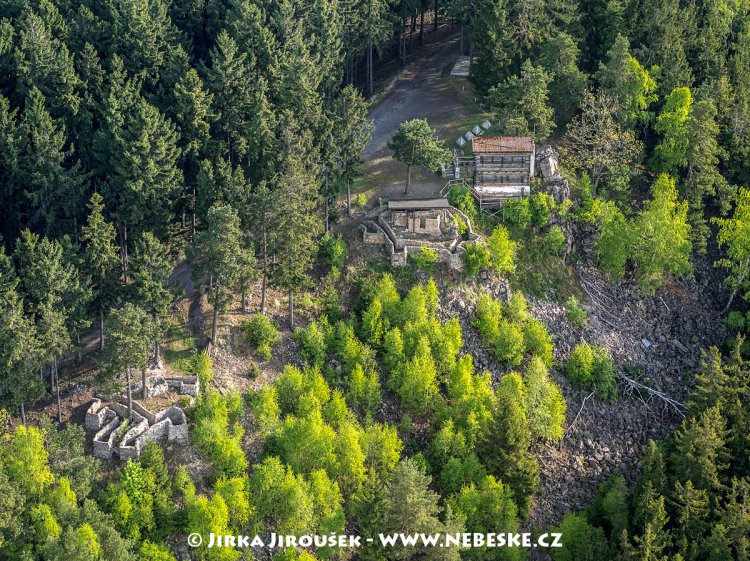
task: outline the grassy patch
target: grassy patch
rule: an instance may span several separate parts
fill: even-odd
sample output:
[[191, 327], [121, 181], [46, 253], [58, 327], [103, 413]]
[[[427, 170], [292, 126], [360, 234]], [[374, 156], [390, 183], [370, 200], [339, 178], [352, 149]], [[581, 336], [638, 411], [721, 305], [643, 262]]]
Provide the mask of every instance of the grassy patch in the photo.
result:
[[181, 373], [188, 374], [191, 372], [194, 366], [195, 355], [198, 350], [196, 338], [192, 336], [184, 325], [179, 325], [173, 323], [167, 333], [167, 339], [163, 346], [163, 357], [166, 364], [173, 370]]

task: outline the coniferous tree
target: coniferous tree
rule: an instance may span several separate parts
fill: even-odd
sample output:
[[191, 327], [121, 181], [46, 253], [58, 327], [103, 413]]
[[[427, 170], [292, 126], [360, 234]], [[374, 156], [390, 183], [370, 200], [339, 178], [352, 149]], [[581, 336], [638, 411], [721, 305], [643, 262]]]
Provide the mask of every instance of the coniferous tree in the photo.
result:
[[58, 363], [73, 344], [73, 334], [70, 329], [69, 319], [79, 311], [75, 308], [86, 307], [87, 291], [80, 283], [79, 273], [73, 264], [69, 262], [59, 242], [39, 237], [28, 230], [24, 230], [16, 245], [14, 256], [20, 281], [20, 286], [26, 300], [26, 305], [31, 317], [36, 325], [36, 336], [43, 352], [42, 362], [39, 366], [44, 369], [49, 368], [51, 384], [51, 391], [56, 393], [58, 421], [61, 422], [60, 385], [58, 375]]
[[294, 293], [310, 284], [308, 272], [313, 263], [317, 243], [317, 237], [321, 230], [320, 220], [316, 213], [318, 188], [315, 170], [306, 165], [304, 152], [310, 141], [309, 137], [300, 137], [298, 132], [297, 138], [287, 144], [286, 154], [281, 169], [274, 178], [273, 204], [270, 220], [269, 246], [274, 259], [270, 266], [270, 277], [274, 285], [286, 291], [288, 295], [289, 326], [294, 329]]
[[[160, 368], [160, 340], [164, 332], [169, 312], [176, 295], [174, 289], [169, 280], [174, 268], [166, 247], [150, 232], [146, 232], [135, 244], [131, 262], [131, 288], [133, 296], [133, 301], [138, 303], [151, 317], [155, 338], [153, 342], [155, 368]], [[147, 398], [145, 386], [143, 398]]]
[[213, 306], [213, 316], [210, 340], [210, 345], [216, 345], [219, 314], [226, 310], [231, 298], [231, 291], [236, 286], [240, 273], [239, 257], [242, 251], [241, 246], [242, 234], [238, 214], [229, 206], [215, 205], [209, 209], [206, 220], [206, 230], [197, 235], [187, 251], [188, 259], [192, 266], [194, 279], [207, 291], [209, 303]]
[[118, 248], [115, 242], [116, 236], [115, 228], [104, 219], [103, 212], [103, 199], [98, 193], [94, 193], [89, 204], [89, 215], [86, 224], [82, 227], [81, 240], [84, 245], [82, 259], [82, 270], [91, 284], [93, 294], [91, 303], [98, 317], [99, 335], [99, 351], [104, 349], [105, 311], [114, 305], [119, 295], [120, 283], [120, 260], [118, 256]]
[[726, 151], [718, 145], [719, 126], [716, 120], [717, 110], [714, 100], [707, 99], [694, 103], [688, 124], [690, 143], [686, 153], [687, 167], [685, 182], [685, 196], [689, 205], [689, 216], [693, 233], [693, 245], [699, 252], [705, 252], [706, 245], [710, 232], [704, 217], [706, 203], [717, 199], [723, 214], [729, 211], [733, 190], [719, 168], [720, 159], [726, 155]]
[[73, 158], [66, 139], [64, 125], [51, 117], [45, 108], [44, 97], [38, 89], [32, 87], [26, 99], [22, 120], [19, 127], [21, 134], [18, 145], [17, 196], [22, 196], [25, 200], [23, 221], [29, 226], [46, 234], [76, 233], [77, 228], [77, 215], [83, 193], [83, 184], [78, 165], [67, 162]]
[[565, 33], [560, 33], [545, 43], [539, 62], [552, 76], [552, 80], [549, 84], [549, 100], [555, 110], [555, 122], [560, 126], [565, 125], [571, 121], [577, 110], [586, 92], [588, 77], [579, 69], [580, 51], [573, 37]]
[[510, 55], [513, 51], [510, 27], [507, 22], [509, 10], [509, 0], [481, 0], [476, 3], [470, 3], [462, 10], [470, 25], [470, 37], [475, 49], [474, 55], [476, 59], [472, 61], [470, 77], [480, 94], [486, 94], [491, 87], [501, 82], [507, 75], [508, 69], [512, 61]]
[[0, 323], [0, 385], [10, 396], [14, 406], [20, 407], [22, 422], [26, 424], [25, 406], [33, 403], [43, 395], [45, 390], [38, 374], [38, 363], [41, 356], [41, 349], [36, 334], [34, 323], [24, 313], [22, 296], [18, 292], [19, 282], [12, 260], [0, 248], [0, 312], [2, 319]]
[[530, 507], [532, 497], [539, 482], [539, 475], [535, 457], [528, 450], [531, 436], [526, 415], [525, 395], [526, 391], [523, 381], [518, 374], [512, 373], [503, 377], [497, 391], [497, 403], [494, 415], [493, 425], [482, 447], [482, 458], [490, 473], [507, 483], [513, 491], [520, 515], [525, 516]]
[[235, 40], [225, 31], [221, 31], [210, 53], [211, 65], [206, 71], [208, 86], [214, 97], [214, 104], [217, 114], [215, 139], [221, 147], [222, 152], [228, 155], [230, 162], [235, 164], [247, 156], [253, 107], [252, 88], [253, 80], [250, 75], [245, 53], [240, 51]]
[[524, 63], [518, 76], [512, 76], [502, 83], [489, 90], [488, 97], [496, 117], [506, 134], [515, 135], [531, 135], [537, 140], [545, 140], [549, 135], [554, 125], [552, 108], [548, 106], [548, 87], [554, 76], [540, 66], [534, 66], [528, 58]]
[[602, 63], [596, 76], [601, 86], [608, 95], [616, 101], [619, 120], [628, 127], [633, 127], [648, 120], [648, 107], [658, 99], [655, 93], [656, 83], [649, 73], [636, 58], [631, 55], [629, 41], [623, 36], [618, 36], [608, 54], [606, 64]]
[[350, 188], [352, 180], [363, 152], [370, 139], [375, 125], [367, 116], [369, 105], [353, 86], [349, 85], [343, 89], [333, 102], [332, 115], [332, 138], [334, 145], [335, 158], [345, 182], [347, 197], [347, 214], [351, 217], [351, 199]]
[[154, 337], [154, 330], [148, 313], [140, 307], [127, 302], [122, 308], [114, 310], [110, 315], [107, 321], [108, 336], [103, 354], [102, 361], [108, 373], [115, 378], [125, 372], [128, 413], [128, 418], [132, 417], [132, 397], [131, 376], [132, 370], [140, 370], [142, 377], [142, 383], [145, 387], [148, 360]]
[[73, 59], [62, 37], [54, 32], [42, 16], [29, 9], [18, 23], [19, 42], [14, 54], [17, 83], [16, 88], [19, 95], [25, 97], [32, 95], [32, 90], [37, 89], [47, 101], [54, 117], [65, 117], [69, 119], [79, 111], [81, 100], [78, 92], [79, 80], [74, 68]]
[[181, 191], [183, 181], [182, 172], [177, 166], [180, 151], [177, 145], [178, 135], [173, 124], [157, 109], [141, 98], [136, 103], [131, 114], [126, 115], [124, 126], [115, 138], [117, 142], [112, 162], [113, 171], [106, 184], [106, 199], [115, 210], [125, 258], [124, 263], [127, 272], [128, 237], [149, 230], [159, 233], [165, 232], [173, 214], [174, 196]]

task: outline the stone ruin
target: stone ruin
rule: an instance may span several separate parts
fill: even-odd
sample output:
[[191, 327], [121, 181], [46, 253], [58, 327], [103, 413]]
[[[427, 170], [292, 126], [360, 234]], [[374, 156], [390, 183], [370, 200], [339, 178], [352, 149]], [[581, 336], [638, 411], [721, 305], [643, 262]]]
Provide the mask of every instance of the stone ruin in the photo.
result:
[[[423, 201], [412, 200], [398, 201], [389, 201], [386, 207], [381, 208], [376, 218], [364, 221], [360, 227], [364, 243], [384, 245], [392, 266], [406, 267], [410, 255], [415, 255], [423, 248], [431, 248], [437, 252], [437, 261], [459, 271], [464, 270], [461, 255], [465, 250], [465, 244], [476, 240], [480, 237], [473, 232], [469, 218], [456, 208], [449, 206], [446, 199], [435, 199]], [[459, 233], [457, 224], [459, 220], [467, 226], [464, 234]]]
[[[183, 409], [177, 406], [171, 406], [156, 413], [151, 412], [136, 401], [132, 399], [132, 414], [129, 419], [126, 397], [118, 394], [105, 405], [100, 397], [94, 399], [86, 412], [85, 423], [86, 430], [95, 433], [92, 440], [94, 456], [108, 461], [116, 456], [123, 461], [138, 457], [147, 442], [154, 441], [160, 444], [176, 443], [186, 444], [188, 440], [188, 428], [187, 419]], [[147, 397], [155, 397], [169, 391], [193, 397], [197, 396], [199, 389], [198, 377], [172, 377], [154, 376], [147, 379]], [[136, 389], [130, 388], [134, 395], [142, 395], [140, 384]]]

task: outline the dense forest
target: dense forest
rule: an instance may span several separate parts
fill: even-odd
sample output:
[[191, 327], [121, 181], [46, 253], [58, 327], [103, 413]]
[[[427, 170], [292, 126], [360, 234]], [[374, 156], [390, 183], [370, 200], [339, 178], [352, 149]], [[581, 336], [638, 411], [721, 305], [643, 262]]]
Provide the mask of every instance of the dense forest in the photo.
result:
[[[590, 321], [579, 297], [560, 287], [572, 277], [573, 261], [591, 259], [612, 283], [632, 282], [647, 296], [703, 266], [724, 286], [717, 311], [732, 338], [707, 347], [699, 371], [685, 373], [690, 397], [678, 410], [674, 435], [647, 445], [640, 465], [601, 484], [588, 507], [558, 520], [565, 546], [548, 554], [557, 560], [750, 560], [750, 348], [744, 338], [750, 327], [750, 4], [742, 0], [399, 0], [82, 0], [8, 0], [0, 6], [0, 406], [0, 559], [90, 561], [252, 558], [250, 551], [185, 547], [187, 534], [435, 533], [524, 531], [540, 486], [539, 449], [561, 445], [570, 415], [557, 373], [575, 390], [609, 405], [619, 400], [620, 368], [606, 347], [581, 340], [563, 357], [551, 328], [530, 312], [530, 297], [560, 300], [573, 333]], [[556, 148], [572, 196], [559, 203], [537, 181], [530, 197], [509, 202], [498, 216], [482, 214], [467, 189], [456, 187], [447, 196], [483, 236], [463, 254], [464, 274], [454, 285], [509, 278], [507, 299], [477, 287], [466, 321], [443, 314], [442, 297], [451, 289], [427, 249], [402, 271], [381, 264], [351, 267], [346, 243], [356, 188], [369, 174], [361, 158], [373, 132], [370, 103], [399, 69], [420, 59], [420, 47], [441, 32], [472, 59], [468, 86], [497, 134], [526, 135]], [[156, 444], [148, 444], [136, 461], [104, 463], [90, 455], [83, 427], [62, 417], [66, 370], [86, 363], [93, 385], [105, 392], [125, 388], [132, 413], [131, 386], [165, 361], [163, 346], [176, 330], [174, 315], [188, 283], [204, 298], [209, 318], [179, 370], [199, 378], [204, 390], [186, 409], [194, 454], [206, 467], [200, 477]], [[223, 318], [237, 307], [244, 317], [241, 330], [257, 363], [272, 361], [283, 344], [295, 350], [268, 382], [246, 391], [225, 391], [212, 384]], [[266, 552], [258, 558], [279, 560], [527, 559], [528, 552], [515, 548], [364, 547], [358, 550], [321, 547]], [[426, 122], [406, 121], [388, 144], [411, 178], [412, 165], [435, 171], [452, 154]], [[468, 340], [475, 338], [493, 367], [477, 368]], [[580, 252], [582, 233], [594, 235], [590, 253]], [[268, 312], [283, 297], [282, 321]], [[315, 310], [299, 322], [298, 307]]]

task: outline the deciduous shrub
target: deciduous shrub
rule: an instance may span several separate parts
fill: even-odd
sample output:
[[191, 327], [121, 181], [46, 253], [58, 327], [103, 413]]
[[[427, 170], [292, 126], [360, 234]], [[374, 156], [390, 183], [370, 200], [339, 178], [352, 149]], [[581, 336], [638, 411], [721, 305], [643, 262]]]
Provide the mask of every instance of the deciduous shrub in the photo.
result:
[[254, 315], [251, 319], [243, 323], [242, 327], [250, 344], [254, 347], [259, 357], [263, 360], [269, 360], [271, 357], [271, 351], [272, 347], [280, 342], [280, 336], [277, 329], [270, 320], [264, 315], [259, 313]]
[[460, 255], [465, 268], [465, 273], [467, 277], [475, 277], [481, 269], [489, 267], [490, 263], [490, 253], [486, 246], [480, 243], [473, 242], [475, 243], [470, 243], [465, 246], [465, 252]]
[[528, 198], [532, 225], [537, 228], [541, 228], [547, 225], [551, 216], [555, 203], [553, 198], [548, 194], [541, 191], [537, 191]]
[[503, 205], [501, 215], [505, 223], [511, 226], [522, 230], [527, 228], [531, 222], [532, 218], [528, 198], [523, 198], [506, 201]]
[[564, 251], [566, 242], [565, 234], [559, 226], [553, 226], [544, 236], [542, 241], [544, 250], [547, 254], [554, 255], [559, 255]]
[[437, 252], [434, 248], [423, 247], [414, 255], [410, 256], [409, 260], [415, 268], [427, 271], [434, 269], [437, 262]]

